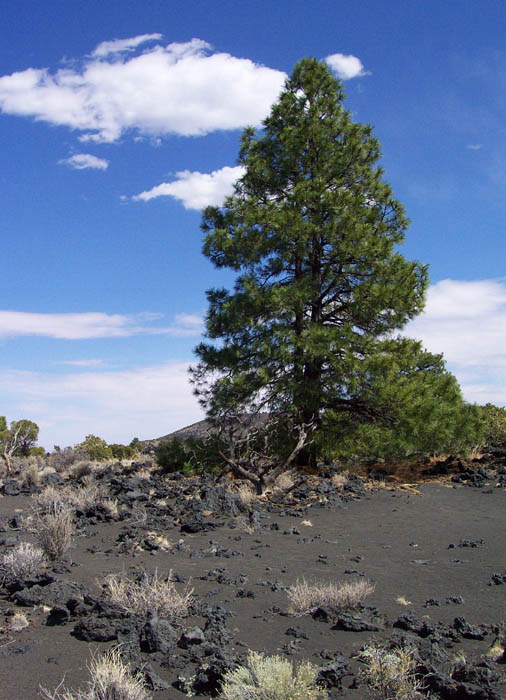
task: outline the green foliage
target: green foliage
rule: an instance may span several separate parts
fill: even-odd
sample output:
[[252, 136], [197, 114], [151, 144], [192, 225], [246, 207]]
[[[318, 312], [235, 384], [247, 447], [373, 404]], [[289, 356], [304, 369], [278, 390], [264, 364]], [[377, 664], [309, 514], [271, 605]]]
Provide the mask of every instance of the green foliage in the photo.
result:
[[[333, 457], [386, 458], [407, 457], [418, 452], [437, 453], [462, 452], [474, 446], [482, 438], [483, 424], [479, 408], [464, 402], [456, 379], [445, 367], [443, 357], [425, 351], [419, 343], [406, 337], [383, 342], [378, 348], [379, 353], [363, 359], [364, 364], [357, 376], [360, 383], [356, 390], [367, 409], [366, 413], [333, 414], [330, 410], [324, 420], [328, 419], [331, 432], [321, 431], [328, 438], [326, 447]], [[338, 441], [331, 441], [336, 432], [343, 437]]]
[[491, 447], [502, 448], [506, 448], [506, 408], [487, 403], [485, 406], [480, 407], [480, 411], [484, 422], [484, 427], [483, 444]]
[[39, 432], [39, 427], [35, 422], [25, 419], [11, 422], [10, 427], [8, 427], [5, 416], [0, 416], [0, 452], [9, 472], [11, 469], [11, 460], [13, 456], [29, 456], [37, 441]]
[[119, 460], [126, 459], [130, 459], [136, 454], [136, 450], [135, 446], [131, 445], [114, 444], [110, 444], [109, 449], [111, 452], [113, 458]]
[[183, 439], [173, 438], [161, 441], [155, 449], [155, 454], [157, 462], [165, 474], [177, 471], [181, 471], [188, 476], [196, 475], [205, 471], [210, 472], [216, 471], [222, 466], [222, 461], [217, 451], [218, 447], [215, 441], [192, 437]]
[[230, 268], [238, 273], [233, 291], [213, 289], [208, 292], [207, 337], [211, 340], [196, 347], [199, 364], [191, 370], [195, 390], [211, 418], [254, 404], [273, 414], [291, 415], [297, 424], [317, 426], [315, 442], [298, 457], [315, 465], [329, 441], [339, 449], [362, 450], [362, 444], [382, 453], [425, 449], [430, 444], [439, 449], [471, 438], [476, 422], [473, 410], [464, 406], [456, 380], [447, 372], [440, 357], [423, 351], [418, 343], [391, 336], [422, 310], [428, 280], [426, 266], [405, 259], [398, 251], [408, 225], [402, 206], [394, 197], [379, 165], [380, 147], [369, 126], [354, 123], [343, 105], [343, 89], [324, 64], [312, 59], [301, 60], [258, 135], [251, 128], [244, 132], [239, 161], [246, 171], [222, 209], [209, 206], [203, 213], [204, 253], [219, 268]]
[[84, 441], [76, 445], [74, 449], [86, 453], [89, 459], [97, 461], [104, 461], [112, 458], [112, 451], [105, 440], [92, 434], [85, 437]]

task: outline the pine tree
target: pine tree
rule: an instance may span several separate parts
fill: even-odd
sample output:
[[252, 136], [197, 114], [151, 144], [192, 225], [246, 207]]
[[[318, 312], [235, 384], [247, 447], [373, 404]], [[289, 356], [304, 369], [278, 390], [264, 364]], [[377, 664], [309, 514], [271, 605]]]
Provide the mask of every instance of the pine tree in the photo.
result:
[[[403, 413], [402, 391], [397, 397], [391, 387], [403, 388], [407, 377], [425, 384], [426, 401], [462, 401], [455, 381], [450, 392], [442, 359], [424, 352], [417, 343], [393, 339], [393, 335], [422, 310], [428, 279], [426, 266], [407, 260], [398, 251], [408, 224], [402, 205], [395, 199], [379, 165], [380, 148], [370, 126], [355, 123], [343, 106], [343, 88], [324, 64], [308, 57], [299, 62], [258, 135], [251, 128], [244, 131], [239, 160], [245, 171], [223, 208], [208, 207], [203, 213], [204, 253], [217, 268], [230, 268], [238, 273], [234, 290], [214, 289], [208, 291], [207, 338], [218, 343], [204, 342], [195, 349], [200, 362], [192, 371], [196, 390], [211, 417], [254, 405], [275, 414], [285, 413], [298, 424], [316, 427], [314, 444], [299, 454], [299, 460], [315, 463], [324, 443], [337, 443], [364, 425], [390, 429]], [[391, 390], [378, 391], [388, 381]]]

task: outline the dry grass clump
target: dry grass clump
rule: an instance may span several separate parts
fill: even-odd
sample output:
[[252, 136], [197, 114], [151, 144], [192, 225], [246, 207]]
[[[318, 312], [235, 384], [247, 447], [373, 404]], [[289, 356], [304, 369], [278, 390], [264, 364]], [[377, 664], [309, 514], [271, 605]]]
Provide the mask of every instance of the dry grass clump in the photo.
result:
[[280, 656], [267, 656], [250, 650], [247, 660], [247, 665], [226, 673], [223, 679], [220, 698], [224, 700], [325, 700], [328, 696], [327, 691], [316, 684], [317, 669], [309, 662], [303, 662], [294, 668], [290, 661]]
[[41, 572], [45, 567], [47, 563], [46, 555], [42, 549], [26, 542], [22, 542], [14, 549], [3, 556], [0, 565], [0, 572], [3, 578], [10, 576], [23, 579], [29, 578], [34, 576]]
[[139, 582], [123, 575], [113, 574], [106, 577], [104, 585], [105, 592], [109, 599], [118, 604], [127, 611], [141, 617], [146, 617], [149, 611], [154, 612], [160, 617], [176, 621], [186, 615], [192, 598], [193, 590], [186, 588], [181, 594], [176, 588], [174, 584], [170, 579], [172, 574], [171, 570], [166, 580], [160, 579], [156, 571], [151, 576], [144, 572]]
[[360, 657], [365, 665], [361, 675], [367, 684], [371, 692], [371, 697], [375, 700], [416, 700], [428, 697], [422, 691], [422, 686], [415, 676], [415, 661], [413, 652], [410, 648], [387, 649], [381, 646], [369, 645], [362, 650]]
[[398, 597], [397, 597], [395, 602], [400, 605], [405, 606], [409, 606], [413, 603], [404, 596], [400, 596]]
[[66, 486], [62, 488], [49, 487], [45, 488], [42, 492], [34, 496], [34, 500], [38, 508], [44, 512], [54, 514], [65, 509], [79, 510], [84, 511], [97, 505], [105, 500], [103, 492], [93, 480], [85, 476], [83, 479], [83, 485], [77, 488]]
[[35, 535], [38, 543], [47, 557], [52, 561], [58, 561], [63, 556], [70, 546], [75, 529], [73, 523], [72, 514], [68, 507], [62, 506], [52, 512], [37, 516], [35, 523]]
[[122, 661], [119, 649], [112, 649], [105, 653], [102, 657], [94, 659], [89, 667], [91, 678], [85, 691], [70, 692], [65, 690], [60, 692], [60, 685], [56, 690], [51, 692], [41, 687], [42, 696], [48, 700], [150, 700], [151, 696], [146, 689], [144, 681], [141, 674], [132, 672], [129, 666]]
[[40, 487], [41, 481], [41, 471], [37, 463], [29, 463], [21, 470], [20, 477], [21, 483], [23, 487]]
[[487, 656], [495, 661], [502, 657], [505, 651], [505, 647], [499, 642], [498, 638], [489, 649], [487, 652]]
[[10, 630], [14, 632], [18, 632], [25, 628], [30, 624], [27, 618], [24, 614], [20, 613], [16, 613], [9, 619], [9, 626]]
[[345, 610], [353, 610], [359, 608], [363, 605], [364, 599], [374, 591], [374, 585], [363, 579], [342, 584], [330, 583], [311, 583], [305, 580], [299, 581], [288, 590], [288, 598], [294, 613], [299, 614], [306, 614], [320, 606], [330, 606]]

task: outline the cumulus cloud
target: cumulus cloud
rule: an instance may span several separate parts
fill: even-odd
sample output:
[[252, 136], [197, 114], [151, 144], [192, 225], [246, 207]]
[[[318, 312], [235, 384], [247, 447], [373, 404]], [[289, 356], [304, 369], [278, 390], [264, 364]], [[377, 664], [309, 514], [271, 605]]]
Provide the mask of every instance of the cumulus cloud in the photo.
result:
[[128, 130], [153, 137], [175, 134], [190, 136], [260, 124], [279, 93], [286, 77], [284, 73], [226, 53], [213, 53], [209, 44], [199, 39], [163, 46], [159, 45], [131, 53], [146, 41], [158, 39], [159, 35], [152, 34], [101, 43], [90, 57], [85, 57], [77, 67], [65, 67], [52, 72], [46, 68], [31, 68], [0, 77], [0, 109], [7, 114], [29, 117], [82, 132], [81, 139], [102, 142], [116, 141]]
[[425, 312], [405, 327], [405, 335], [419, 338], [430, 351], [444, 354], [450, 368], [456, 375], [468, 400], [479, 403], [493, 402], [502, 405], [506, 404], [506, 282], [502, 280], [463, 281], [447, 279], [430, 286]]
[[107, 170], [109, 163], [107, 160], [95, 156], [90, 154], [76, 154], [68, 158], [57, 161], [61, 164], [66, 165], [73, 169], [79, 170], [86, 169], [92, 169]]
[[185, 208], [200, 210], [207, 206], [212, 205], [220, 206], [224, 202], [225, 197], [233, 193], [233, 185], [244, 173], [245, 169], [241, 166], [225, 167], [207, 174], [196, 171], [192, 172], [188, 170], [177, 172], [175, 181], [163, 183], [133, 197], [134, 200], [148, 201], [161, 196], [170, 196], [182, 202]]
[[159, 437], [199, 420], [204, 417], [188, 381], [188, 362], [167, 362], [159, 365], [112, 371], [83, 371], [58, 375], [35, 372], [7, 370], [0, 371], [0, 389], [3, 399], [4, 411], [13, 419], [28, 417], [40, 425], [40, 443], [49, 450], [55, 444], [64, 445], [78, 443], [89, 433], [98, 434], [109, 442], [129, 443], [134, 436], [144, 439]]
[[5, 310], [0, 312], [0, 338], [10, 338], [22, 336], [43, 336], [55, 339], [77, 340], [79, 339], [118, 338], [141, 334], [166, 334], [177, 337], [198, 335], [202, 329], [202, 321], [200, 317], [186, 314], [176, 315], [174, 324], [166, 327], [147, 325], [160, 318], [159, 314], [148, 313], [133, 315], [107, 314], [100, 312], [66, 313], [58, 313], [48, 314]]
[[364, 67], [360, 59], [352, 55], [345, 55], [340, 53], [336, 53], [326, 57], [325, 61], [332, 71], [334, 71], [339, 79], [343, 80], [347, 80], [358, 77], [362, 77], [370, 74], [370, 72], [364, 70]]

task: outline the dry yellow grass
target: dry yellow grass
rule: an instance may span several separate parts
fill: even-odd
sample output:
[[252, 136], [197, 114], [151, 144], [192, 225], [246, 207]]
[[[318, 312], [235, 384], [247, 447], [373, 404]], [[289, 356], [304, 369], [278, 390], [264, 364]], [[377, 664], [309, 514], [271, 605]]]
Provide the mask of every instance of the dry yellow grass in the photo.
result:
[[105, 592], [109, 599], [118, 604], [130, 613], [143, 617], [147, 616], [148, 612], [155, 611], [160, 617], [176, 621], [186, 615], [192, 599], [193, 589], [186, 588], [181, 594], [170, 579], [173, 572], [169, 572], [167, 579], [160, 579], [156, 570], [152, 577], [145, 572], [140, 581], [136, 581], [118, 573], [107, 576], [103, 585]]
[[355, 581], [344, 583], [311, 583], [305, 580], [299, 581], [287, 591], [291, 608], [295, 614], [306, 614], [320, 606], [329, 605], [344, 610], [353, 610], [361, 607], [365, 598], [374, 591], [374, 585], [363, 578]]

